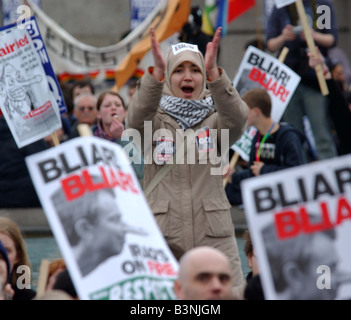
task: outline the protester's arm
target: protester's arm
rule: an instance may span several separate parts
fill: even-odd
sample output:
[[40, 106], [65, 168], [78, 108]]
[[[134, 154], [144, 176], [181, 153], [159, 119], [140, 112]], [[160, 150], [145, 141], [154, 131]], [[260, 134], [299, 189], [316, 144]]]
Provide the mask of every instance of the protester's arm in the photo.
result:
[[284, 27], [282, 31], [278, 36], [271, 38], [267, 41], [267, 47], [270, 51], [274, 52], [280, 50], [284, 45], [287, 41], [292, 41], [296, 40], [297, 36], [293, 30], [293, 26], [289, 24]]
[[208, 77], [210, 81], [214, 81], [220, 77], [220, 73], [218, 69], [217, 62], [217, 58], [220, 40], [220, 36], [222, 29], [220, 26], [216, 31], [211, 42], [207, 43], [205, 57], [204, 56], [205, 66]]
[[328, 66], [327, 65], [325, 61], [325, 59], [321, 53], [318, 47], [316, 47], [316, 55], [310, 52], [307, 53], [307, 54], [309, 58], [309, 65], [311, 68], [315, 68], [318, 64], [321, 64], [322, 66], [323, 73], [326, 80], [328, 80], [332, 79], [332, 76]]
[[165, 60], [159, 43], [156, 38], [154, 29], [150, 27], [151, 46], [154, 62], [154, 67], [152, 71], [152, 75], [158, 80], [161, 81], [164, 75], [165, 67]]
[[150, 31], [151, 35], [151, 40], [152, 52], [154, 60], [154, 67], [148, 69], [138, 83], [137, 88], [127, 112], [127, 120], [128, 128], [133, 128], [141, 131], [144, 127], [144, 121], [151, 121], [155, 115], [162, 95], [163, 85], [163, 79], [165, 67], [165, 61], [161, 50], [160, 45], [156, 39], [154, 30], [151, 27]]
[[335, 43], [335, 38], [333, 34], [327, 34], [315, 31], [312, 28], [311, 33], [312, 31], [312, 36], [316, 44], [325, 48], [329, 48], [333, 46]]
[[270, 51], [274, 52], [280, 50], [284, 46], [286, 42], [296, 40], [297, 36], [293, 30], [292, 24], [282, 25], [281, 16], [285, 14], [285, 9], [278, 9], [274, 7], [268, 19], [266, 26], [266, 35], [267, 47]]

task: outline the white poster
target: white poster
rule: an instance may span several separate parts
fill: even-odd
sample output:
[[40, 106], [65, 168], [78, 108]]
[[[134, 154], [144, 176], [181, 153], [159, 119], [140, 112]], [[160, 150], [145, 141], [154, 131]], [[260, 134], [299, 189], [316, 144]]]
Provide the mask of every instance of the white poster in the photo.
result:
[[[271, 118], [276, 122], [279, 122], [284, 112], [301, 79], [299, 75], [271, 55], [260, 50], [252, 46], [249, 46], [243, 58], [238, 71], [233, 81], [234, 86], [241, 96], [247, 91], [253, 88], [261, 88], [266, 89], [271, 98], [272, 104]], [[250, 152], [251, 142], [257, 131], [255, 127], [248, 128], [237, 142], [230, 147], [235, 151], [238, 152], [243, 159], [248, 161]]]
[[290, 300], [351, 299], [351, 256], [350, 252], [351, 234], [351, 155], [334, 158], [244, 180], [242, 184], [244, 208], [255, 250], [259, 263], [260, 275], [266, 299]]
[[36, 141], [49, 135], [62, 126], [61, 122], [60, 113], [55, 98], [51, 92], [49, 86], [43, 66], [29, 34], [27, 30], [14, 27], [1, 34], [0, 41], [0, 106], [14, 138], [19, 148]]
[[68, 268], [79, 297], [84, 300], [166, 300], [177, 299], [172, 288], [178, 272], [178, 264], [167, 245], [150, 210], [128, 158], [122, 148], [117, 144], [95, 137], [79, 137], [46, 151], [27, 157], [26, 160], [29, 171], [47, 218]]
[[277, 8], [280, 8], [291, 4], [297, 1], [295, 0], [274, 0]]
[[279, 122], [287, 106], [301, 79], [300, 76], [284, 64], [270, 54], [264, 52], [252, 46], [249, 46], [243, 58], [233, 82], [235, 87], [241, 96], [250, 89], [258, 87], [266, 89], [270, 96], [272, 101], [272, 108], [271, 117], [274, 121]]
[[242, 159], [246, 161], [247, 162], [249, 162], [250, 157], [251, 147], [252, 141], [258, 130], [254, 127], [252, 126], [247, 128], [241, 136], [239, 140], [238, 140], [233, 144], [231, 148], [236, 152], [238, 152]]

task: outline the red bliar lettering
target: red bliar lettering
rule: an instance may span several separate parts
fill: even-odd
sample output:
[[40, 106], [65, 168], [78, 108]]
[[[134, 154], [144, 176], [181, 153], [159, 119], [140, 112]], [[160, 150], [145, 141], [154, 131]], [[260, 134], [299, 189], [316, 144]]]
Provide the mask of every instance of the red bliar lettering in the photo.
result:
[[272, 77], [267, 79], [267, 75], [265, 72], [261, 72], [258, 68], [253, 67], [251, 71], [250, 72], [249, 77], [252, 81], [257, 82], [263, 87], [267, 90], [272, 92], [273, 95], [277, 97], [284, 103], [289, 93], [289, 91], [287, 91], [283, 85], [278, 85], [278, 82], [276, 81], [272, 83]]
[[336, 211], [336, 218], [333, 224], [330, 219], [331, 215], [327, 202], [322, 202], [319, 204], [320, 208], [319, 209], [318, 222], [311, 223], [311, 216], [303, 205], [296, 212], [291, 210], [286, 211], [275, 214], [275, 223], [278, 239], [285, 239], [297, 236], [300, 233], [312, 233], [330, 229], [340, 224], [347, 219], [351, 219], [351, 207], [346, 198], [344, 197], [340, 197], [337, 202]]
[[85, 185], [82, 183], [79, 175], [74, 175], [67, 178], [61, 180], [62, 187], [67, 200], [70, 201], [83, 195], [84, 195], [85, 191]]
[[81, 196], [86, 192], [93, 192], [100, 189], [106, 188], [110, 188], [119, 187], [125, 191], [129, 191], [134, 193], [138, 193], [138, 191], [134, 184], [132, 176], [123, 172], [119, 170], [115, 171], [111, 168], [108, 170], [101, 166], [99, 170], [101, 174], [101, 179], [99, 179], [99, 182], [94, 181], [92, 176], [87, 169], [82, 170], [81, 175], [77, 174], [69, 176], [61, 180], [62, 187], [66, 196], [66, 200], [70, 201]]

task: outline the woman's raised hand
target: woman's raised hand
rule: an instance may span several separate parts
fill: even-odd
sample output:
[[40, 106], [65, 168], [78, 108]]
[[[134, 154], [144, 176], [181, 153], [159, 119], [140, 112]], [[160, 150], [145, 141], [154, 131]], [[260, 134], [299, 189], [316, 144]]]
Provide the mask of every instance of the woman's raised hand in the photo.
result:
[[216, 31], [211, 42], [207, 43], [205, 57], [204, 56], [205, 63], [205, 67], [208, 75], [211, 81], [216, 80], [220, 75], [218, 69], [217, 62], [217, 58], [220, 40], [221, 30], [222, 32], [222, 27], [218, 27]]
[[150, 28], [152, 53], [154, 60], [154, 64], [153, 75], [156, 79], [160, 80], [163, 78], [165, 69], [165, 59], [162, 52], [160, 45], [156, 38], [155, 34], [155, 30], [152, 28]]

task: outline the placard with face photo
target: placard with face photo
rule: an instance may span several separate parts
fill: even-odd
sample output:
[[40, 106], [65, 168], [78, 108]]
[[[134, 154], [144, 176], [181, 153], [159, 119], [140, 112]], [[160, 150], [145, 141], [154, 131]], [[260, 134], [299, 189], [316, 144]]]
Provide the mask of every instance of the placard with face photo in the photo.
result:
[[80, 299], [103, 300], [170, 300], [176, 298], [173, 289], [173, 284], [178, 272], [178, 263], [172, 254], [161, 233], [145, 198], [137, 178], [124, 150], [115, 143], [95, 137], [78, 137], [49, 150], [27, 157], [26, 162], [39, 197], [48, 220], [67, 265]]

